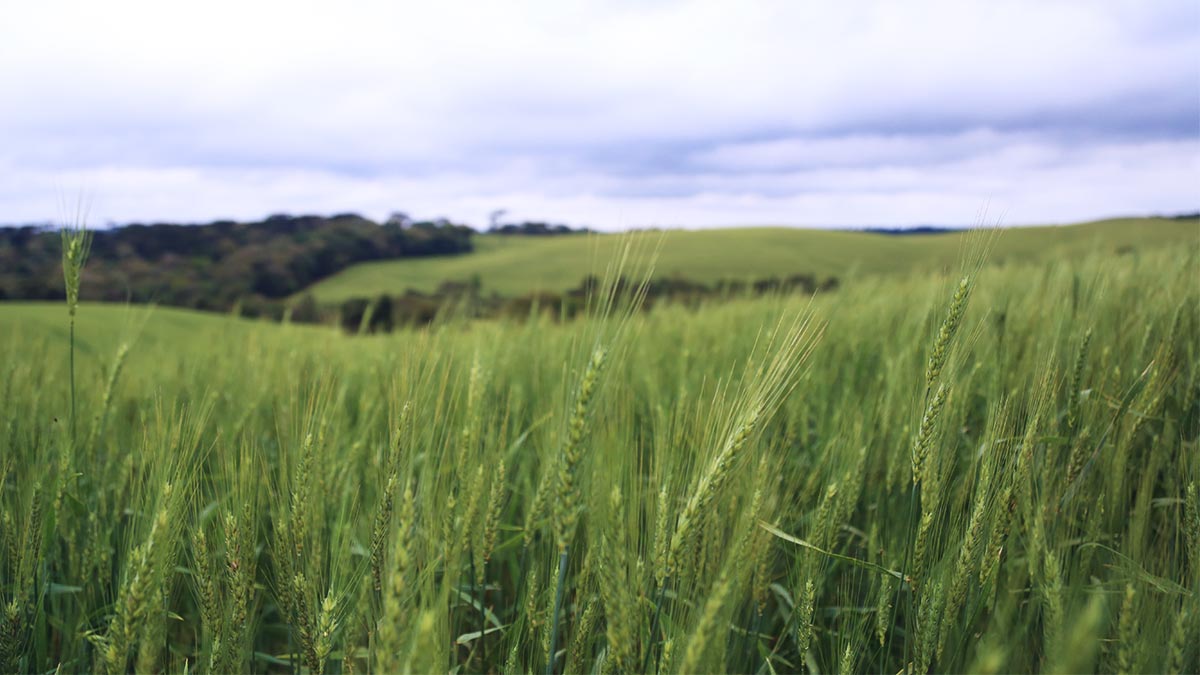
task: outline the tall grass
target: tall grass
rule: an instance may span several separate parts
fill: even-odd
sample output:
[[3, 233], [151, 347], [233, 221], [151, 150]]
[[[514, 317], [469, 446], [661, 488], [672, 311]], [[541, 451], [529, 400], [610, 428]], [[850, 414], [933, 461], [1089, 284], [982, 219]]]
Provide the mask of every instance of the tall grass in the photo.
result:
[[[1200, 666], [1195, 637], [1200, 620], [1200, 294], [1196, 248], [1080, 258], [1044, 266], [979, 267], [900, 280], [861, 281], [812, 302], [778, 296], [695, 309], [661, 306], [646, 314], [627, 311], [638, 298], [612, 291], [588, 317], [564, 324], [539, 315], [522, 322], [445, 320], [426, 330], [368, 337], [159, 310], [132, 341], [116, 308], [91, 306], [78, 314], [78, 335], [39, 307], [0, 307], [0, 672], [752, 672], [1195, 672]], [[68, 462], [54, 420], [71, 414], [80, 430]]]
[[75, 360], [75, 321], [79, 303], [82, 270], [89, 254], [92, 235], [80, 217], [72, 225], [64, 226], [61, 231], [62, 245], [62, 265], [69, 321], [69, 358], [70, 380], [70, 427], [72, 444], [76, 441], [77, 422], [76, 417]]

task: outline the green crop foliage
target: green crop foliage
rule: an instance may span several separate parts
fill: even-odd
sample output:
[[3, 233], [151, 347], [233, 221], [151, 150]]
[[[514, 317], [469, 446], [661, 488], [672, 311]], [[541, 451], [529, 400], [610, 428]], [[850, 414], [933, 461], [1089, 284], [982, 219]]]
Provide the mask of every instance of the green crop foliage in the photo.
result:
[[597, 297], [601, 310], [574, 320], [440, 320], [428, 328], [354, 337], [331, 328], [273, 324], [179, 310], [81, 303], [72, 332], [61, 304], [0, 304], [0, 672], [749, 672], [1194, 672], [1200, 669], [1200, 499], [1200, 237], [1191, 238], [1118, 256], [1109, 248], [1070, 243], [1053, 260], [1012, 258], [1011, 232], [927, 270], [857, 278], [815, 299], [773, 295], [696, 308], [665, 305], [632, 312], [623, 298]]

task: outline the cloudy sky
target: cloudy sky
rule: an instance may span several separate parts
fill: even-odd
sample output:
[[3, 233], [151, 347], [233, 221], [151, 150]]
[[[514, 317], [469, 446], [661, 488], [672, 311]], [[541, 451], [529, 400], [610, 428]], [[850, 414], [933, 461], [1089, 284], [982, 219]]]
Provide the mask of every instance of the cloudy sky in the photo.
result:
[[60, 218], [63, 203], [85, 194], [92, 222], [249, 220], [273, 213], [357, 212], [381, 219], [394, 210], [484, 225], [493, 209], [508, 208], [510, 220], [541, 219], [612, 229], [636, 226], [970, 224], [982, 211], [1013, 224], [1200, 209], [1200, 3], [1143, 1], [689, 2], [662, 0], [487, 2], [44, 2], [10, 3], [0, 24], [0, 223]]

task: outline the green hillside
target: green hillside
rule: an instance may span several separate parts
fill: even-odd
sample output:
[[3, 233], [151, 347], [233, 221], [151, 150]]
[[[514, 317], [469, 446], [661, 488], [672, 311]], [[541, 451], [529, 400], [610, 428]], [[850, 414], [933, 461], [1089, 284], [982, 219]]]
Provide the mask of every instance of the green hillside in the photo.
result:
[[[586, 273], [600, 273], [620, 245], [630, 236], [644, 251], [661, 243], [656, 265], [656, 277], [681, 277], [707, 283], [722, 279], [740, 279], [807, 274], [844, 279], [864, 274], [891, 274], [956, 264], [963, 246], [964, 234], [888, 236], [882, 234], [775, 227], [760, 227], [692, 231], [648, 232], [626, 235], [561, 236], [544, 238], [484, 235], [475, 238], [475, 252], [466, 255], [357, 264], [308, 288], [319, 302], [338, 302], [349, 298], [401, 293], [410, 288], [429, 293], [444, 281], [466, 281], [477, 275], [485, 292], [516, 295], [536, 290], [561, 291], [577, 286]], [[1109, 220], [1070, 226], [1023, 227], [1006, 230], [996, 245], [990, 261], [1000, 263], [1082, 253], [1097, 249], [1109, 251], [1171, 243], [1200, 243], [1200, 221], [1142, 218]]]
[[[237, 318], [227, 314], [167, 307], [90, 302], [81, 304], [77, 318], [75, 345], [78, 353], [85, 358], [110, 359], [121, 343], [137, 344], [138, 349], [164, 352], [218, 350], [222, 344], [232, 344], [276, 334], [281, 328], [284, 333], [303, 333], [307, 342], [325, 335], [335, 340], [341, 333], [319, 326], [298, 323], [279, 328], [274, 321]], [[51, 339], [56, 343], [55, 350], [68, 342], [67, 310], [62, 302], [0, 302], [0, 339]]]

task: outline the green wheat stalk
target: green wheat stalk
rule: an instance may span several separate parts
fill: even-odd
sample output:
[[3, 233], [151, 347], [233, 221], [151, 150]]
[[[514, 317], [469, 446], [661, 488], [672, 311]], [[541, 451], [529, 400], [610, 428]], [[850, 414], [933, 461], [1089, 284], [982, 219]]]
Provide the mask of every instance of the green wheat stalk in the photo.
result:
[[71, 417], [71, 438], [74, 445], [76, 438], [77, 418], [75, 364], [75, 321], [78, 307], [81, 276], [81, 272], [90, 251], [92, 240], [92, 234], [86, 227], [81, 217], [77, 217], [74, 223], [61, 229], [62, 251], [62, 262], [69, 319], [69, 354]]

